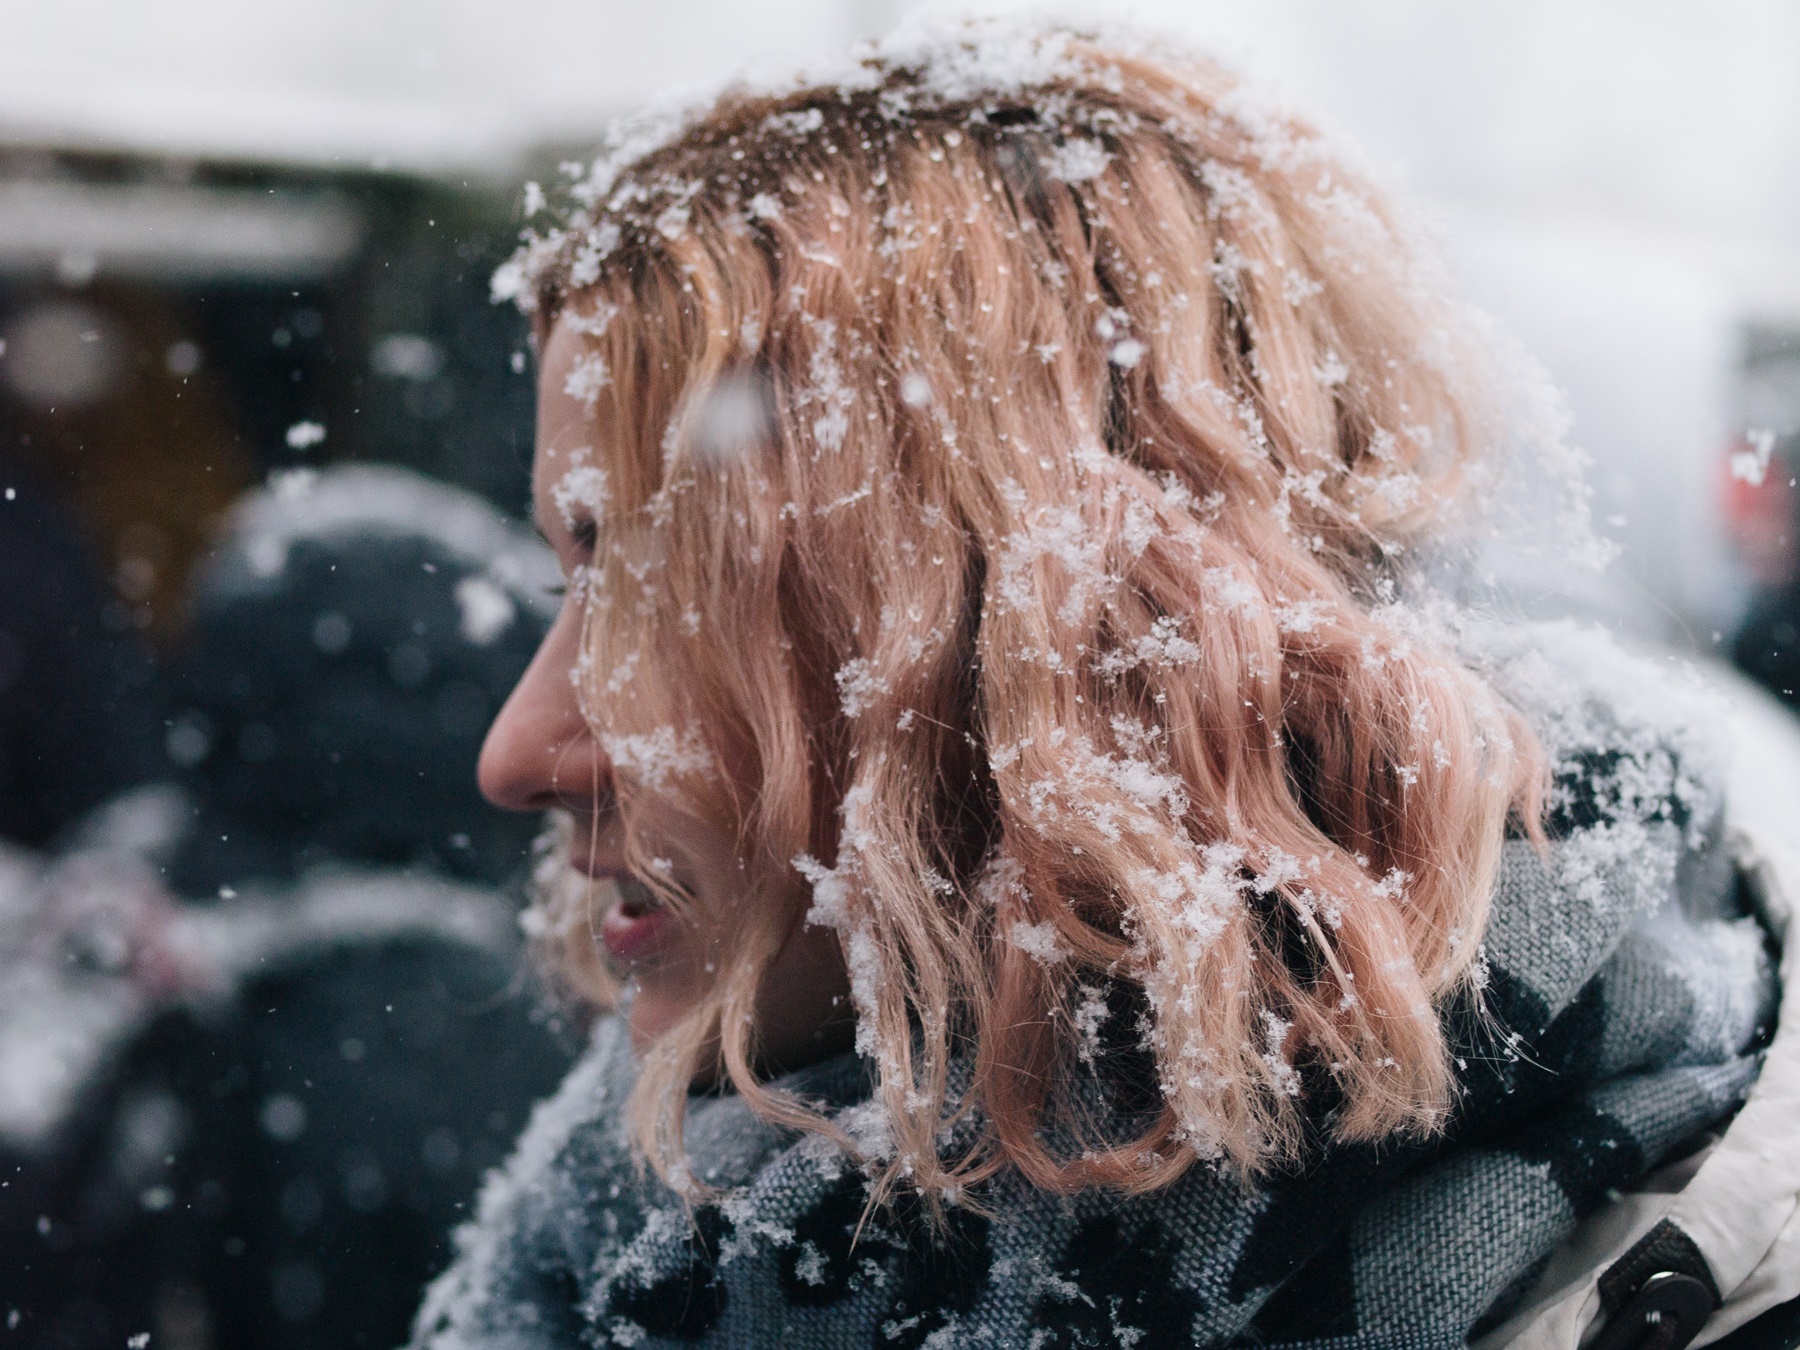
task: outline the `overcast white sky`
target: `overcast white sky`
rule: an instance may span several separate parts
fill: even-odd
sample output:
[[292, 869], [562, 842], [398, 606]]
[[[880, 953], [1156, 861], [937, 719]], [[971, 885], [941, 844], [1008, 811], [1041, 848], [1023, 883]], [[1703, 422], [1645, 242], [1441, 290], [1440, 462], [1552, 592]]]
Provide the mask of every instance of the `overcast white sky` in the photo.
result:
[[[713, 82], [749, 59], [777, 63], [831, 50], [890, 25], [909, 0], [320, 0], [0, 0], [0, 126], [63, 123], [102, 138], [148, 137], [317, 157], [386, 155], [400, 162], [477, 162], [540, 134], [577, 135], [613, 112], [672, 86]], [[1435, 195], [1638, 215], [1678, 226], [1759, 235], [1800, 233], [1800, 6], [1789, 0], [1499, 0], [1461, 5], [1432, 0], [1145, 0], [1084, 7], [1196, 33], [1324, 115]], [[936, 10], [1007, 7], [1006, 0], [928, 1]]]

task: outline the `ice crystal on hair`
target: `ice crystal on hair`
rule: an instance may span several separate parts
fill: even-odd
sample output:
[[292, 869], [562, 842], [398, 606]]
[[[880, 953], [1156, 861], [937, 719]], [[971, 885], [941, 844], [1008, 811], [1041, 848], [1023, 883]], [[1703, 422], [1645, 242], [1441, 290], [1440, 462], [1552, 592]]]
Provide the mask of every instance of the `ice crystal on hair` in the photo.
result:
[[640, 651], [632, 651], [614, 667], [608, 676], [604, 686], [607, 693], [616, 694], [635, 679], [641, 659]]
[[1292, 634], [1307, 634], [1317, 631], [1330, 617], [1331, 607], [1324, 601], [1310, 599], [1275, 608], [1274, 616], [1277, 626], [1282, 632]]
[[877, 674], [873, 662], [866, 658], [854, 658], [839, 668], [835, 675], [842, 711], [847, 718], [857, 718], [875, 703], [879, 697], [889, 691], [889, 681]]
[[827, 867], [808, 854], [799, 854], [792, 860], [792, 864], [813, 887], [813, 901], [806, 918], [809, 924], [838, 930], [847, 929], [850, 922], [849, 886], [846, 878], [835, 869]]
[[1134, 368], [1142, 359], [1148, 349], [1142, 342], [1131, 338], [1127, 338], [1111, 346], [1108, 353], [1109, 362], [1125, 369]]
[[1209, 588], [1216, 599], [1227, 608], [1253, 618], [1262, 612], [1261, 594], [1255, 586], [1241, 577], [1235, 567], [1206, 568], [1204, 576]]
[[948, 24], [928, 18], [903, 24], [873, 49], [872, 55], [894, 66], [919, 70], [919, 97], [924, 104], [959, 102], [995, 93], [1011, 94], [1077, 77], [1084, 73], [1083, 61], [1070, 51], [1069, 34], [1014, 20], [994, 19]]
[[1119, 536], [1131, 558], [1141, 557], [1161, 532], [1161, 527], [1152, 508], [1143, 500], [1135, 498], [1127, 503], [1120, 525]]
[[891, 1158], [895, 1152], [892, 1121], [881, 1099], [875, 1098], [847, 1109], [838, 1115], [838, 1122], [864, 1159], [880, 1161]]
[[764, 129], [800, 138], [816, 131], [822, 127], [824, 119], [822, 111], [817, 108], [808, 108], [790, 112], [773, 114], [763, 122]]
[[676, 779], [711, 776], [715, 767], [710, 751], [696, 726], [691, 724], [678, 733], [672, 726], [664, 725], [646, 734], [619, 735], [604, 733], [599, 738], [603, 749], [617, 771], [653, 791], [665, 791]]
[[796, 247], [799, 255], [807, 260], [832, 267], [842, 267], [842, 260], [834, 250], [825, 245], [804, 240]]
[[551, 487], [552, 501], [565, 528], [571, 531], [576, 530], [585, 513], [587, 519], [598, 520], [611, 502], [608, 474], [592, 462], [591, 447], [580, 447], [569, 454], [570, 466]]
[[1323, 489], [1328, 474], [1324, 469], [1314, 469], [1302, 475], [1291, 470], [1284, 474], [1282, 481], [1282, 492], [1284, 504], [1288, 498], [1297, 497], [1307, 505], [1321, 511], [1329, 509], [1331, 504]]
[[1021, 919], [1014, 922], [1007, 934], [1006, 940], [1045, 967], [1053, 966], [1064, 960], [1068, 955], [1058, 943], [1055, 922], [1048, 921], [1032, 924]]
[[1317, 869], [1317, 859], [1306, 862], [1277, 848], [1266, 848], [1263, 852], [1262, 870], [1250, 878], [1252, 888], [1258, 895], [1266, 895], [1278, 889], [1290, 887]]
[[[856, 861], [852, 853], [837, 868], [827, 868], [809, 855], [802, 854], [793, 858], [793, 865], [812, 886], [813, 902], [806, 916], [807, 924], [836, 930], [843, 946], [849, 980], [852, 1005], [857, 1015], [855, 1043], [858, 1054], [879, 1058], [881, 1050], [876, 1028], [885, 963], [869, 920], [854, 911], [852, 886]], [[850, 853], [841, 840], [840, 853]]]
[[854, 399], [853, 389], [844, 376], [837, 354], [838, 329], [834, 321], [819, 320], [810, 322], [815, 344], [809, 362], [810, 387], [800, 391], [797, 401], [800, 406], [820, 408], [811, 424], [813, 440], [820, 449], [835, 451], [841, 449], [849, 427], [848, 410]]
[[977, 902], [999, 913], [1016, 912], [1029, 902], [1029, 894], [1024, 885], [1024, 871], [1017, 859], [1002, 851], [993, 855], [982, 870], [972, 891]]
[[1323, 293], [1325, 288], [1321, 282], [1299, 269], [1289, 267], [1282, 270], [1282, 292], [1284, 300], [1293, 308], [1298, 309], [1314, 297]]
[[611, 376], [604, 357], [595, 351], [580, 355], [572, 364], [564, 383], [564, 393], [592, 409], [597, 401], [599, 393], [611, 383]]
[[1070, 818], [1085, 821], [1110, 843], [1120, 841], [1126, 832], [1149, 833], [1157, 829], [1154, 813], [1163, 812], [1170, 819], [1181, 819], [1187, 812], [1189, 803], [1184, 779], [1140, 758], [1102, 753], [1084, 736], [1072, 738], [1061, 763], [1049, 773], [1025, 784], [1025, 816], [1041, 833]]
[[1030, 526], [1007, 537], [1001, 556], [997, 592], [1003, 606], [1016, 610], [1030, 609], [1037, 594], [1037, 564], [1041, 558], [1057, 559], [1069, 584], [1057, 616], [1067, 622], [1075, 622], [1091, 599], [1112, 581], [1106, 569], [1103, 538], [1074, 508], [1044, 507], [1035, 512]]
[[1189, 960], [1199, 959], [1237, 912], [1250, 882], [1243, 872], [1245, 853], [1240, 845], [1216, 842], [1200, 850], [1200, 866], [1186, 859], [1171, 871], [1140, 870], [1133, 882], [1147, 894], [1158, 899], [1184, 933], [1186, 955]]
[[1391, 510], [1402, 510], [1420, 499], [1424, 486], [1416, 474], [1401, 472], [1382, 474], [1370, 480], [1367, 486], [1367, 496], [1378, 501]]
[[1214, 258], [1209, 268], [1210, 274], [1220, 293], [1234, 303], [1241, 303], [1242, 295], [1240, 287], [1241, 279], [1245, 272], [1255, 274], [1261, 271], [1261, 264], [1247, 258], [1236, 245], [1220, 239], [1215, 245]]
[[571, 307], [561, 315], [559, 321], [576, 333], [595, 338], [603, 336], [619, 312], [618, 306], [603, 302], [596, 305], [592, 312], [584, 314]]
[[[1262, 207], [1261, 198], [1250, 176], [1241, 168], [1209, 159], [1201, 165], [1202, 180], [1209, 193], [1208, 214], [1216, 219], [1236, 220], [1247, 208]], [[1254, 269], [1260, 271], [1260, 264]]]
[[1110, 725], [1122, 748], [1128, 755], [1141, 756], [1152, 752], [1157, 742], [1167, 734], [1162, 727], [1145, 723], [1123, 713], [1111, 716]]
[[656, 231], [667, 239], [677, 239], [686, 233], [691, 216], [690, 208], [683, 203], [672, 203], [659, 214], [654, 223]]
[[1104, 989], [1083, 983], [1076, 987], [1081, 1000], [1074, 1009], [1071, 1020], [1077, 1036], [1077, 1053], [1081, 1063], [1093, 1065], [1102, 1048], [1100, 1033], [1111, 1013]]
[[1262, 1058], [1277, 1091], [1287, 1096], [1298, 1096], [1301, 1090], [1300, 1075], [1282, 1054], [1293, 1025], [1265, 1008], [1259, 1014], [1266, 1045]]
[[576, 287], [588, 285], [598, 278], [600, 266], [618, 247], [622, 234], [616, 222], [606, 221], [586, 233], [580, 246], [576, 249], [570, 265], [570, 280]]
[[850, 492], [814, 508], [814, 516], [824, 517], [868, 499], [873, 495], [874, 487], [872, 482], [866, 480]]
[[1104, 170], [1111, 157], [1099, 142], [1085, 139], [1072, 139], [1054, 149], [1043, 161], [1043, 167], [1050, 177], [1069, 183], [1079, 183], [1098, 177]]
[[1112, 679], [1145, 663], [1160, 669], [1169, 666], [1185, 666], [1201, 659], [1201, 647], [1181, 634], [1181, 621], [1166, 614], [1150, 626], [1150, 631], [1109, 652], [1102, 653], [1094, 663], [1094, 673]]

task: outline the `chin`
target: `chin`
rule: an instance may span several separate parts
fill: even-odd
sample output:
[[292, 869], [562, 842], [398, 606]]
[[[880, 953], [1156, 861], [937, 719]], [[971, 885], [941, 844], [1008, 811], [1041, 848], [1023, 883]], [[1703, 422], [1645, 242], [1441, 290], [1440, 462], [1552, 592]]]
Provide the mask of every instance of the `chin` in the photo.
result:
[[694, 1007], [695, 1001], [689, 990], [660, 987], [660, 981], [635, 982], [629, 1007], [628, 1024], [634, 1048], [641, 1055], [658, 1039], [677, 1024]]
[[[759, 1072], [779, 1074], [851, 1048], [855, 1032], [847, 979], [835, 933], [816, 927], [803, 928], [788, 941], [765, 976], [756, 1011], [755, 1041]], [[627, 1018], [634, 1047], [640, 1055], [702, 1002], [716, 973], [706, 971], [700, 954], [677, 940], [663, 949], [658, 960], [640, 962], [631, 969]]]

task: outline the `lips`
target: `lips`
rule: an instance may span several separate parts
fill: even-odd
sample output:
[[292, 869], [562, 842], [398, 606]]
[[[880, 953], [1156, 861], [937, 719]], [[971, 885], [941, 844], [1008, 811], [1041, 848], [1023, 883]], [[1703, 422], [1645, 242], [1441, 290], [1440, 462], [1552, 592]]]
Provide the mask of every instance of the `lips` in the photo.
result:
[[610, 877], [616, 893], [600, 924], [600, 940], [613, 957], [627, 964], [642, 963], [657, 954], [668, 934], [672, 917], [643, 883], [629, 876]]

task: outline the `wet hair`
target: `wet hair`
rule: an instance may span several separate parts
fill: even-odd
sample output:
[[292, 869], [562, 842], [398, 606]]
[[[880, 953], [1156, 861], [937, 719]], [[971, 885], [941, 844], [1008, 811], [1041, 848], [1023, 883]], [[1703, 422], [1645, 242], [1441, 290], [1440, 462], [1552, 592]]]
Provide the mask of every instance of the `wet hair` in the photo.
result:
[[[765, 970], [800, 923], [839, 931], [876, 1107], [849, 1141], [880, 1179], [942, 1196], [1010, 1164], [1042, 1188], [1153, 1190], [1204, 1158], [1255, 1176], [1299, 1154], [1312, 1126], [1360, 1142], [1440, 1128], [1455, 1091], [1438, 1010], [1471, 986], [1508, 815], [1536, 832], [1540, 755], [1517, 716], [1394, 599], [1420, 543], [1459, 528], [1458, 504], [1502, 433], [1480, 343], [1383, 199], [1300, 121], [1258, 107], [1217, 67], [1047, 29], [1006, 45], [981, 32], [869, 57], [844, 79], [725, 96], [655, 135], [623, 139], [575, 186], [573, 215], [527, 243], [496, 287], [582, 341], [566, 389], [593, 407], [594, 443], [554, 489], [559, 508], [598, 522], [579, 681], [585, 713], [613, 763], [630, 848], [633, 798], [671, 794], [739, 839], [749, 902], [721, 915], [717, 983], [649, 1050], [632, 1111], [656, 1169], [679, 1181], [684, 1090], [717, 1068], [765, 1115], [844, 1140], [843, 1130], [759, 1081], [752, 1015]], [[1101, 1029], [1153, 1061], [1156, 1086], [1138, 1130], [1104, 1133], [1065, 1090], [1103, 1050]], [[941, 1144], [953, 1119], [980, 1122], [967, 1148]]]

